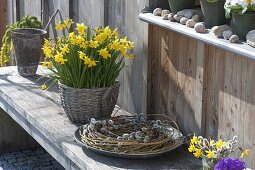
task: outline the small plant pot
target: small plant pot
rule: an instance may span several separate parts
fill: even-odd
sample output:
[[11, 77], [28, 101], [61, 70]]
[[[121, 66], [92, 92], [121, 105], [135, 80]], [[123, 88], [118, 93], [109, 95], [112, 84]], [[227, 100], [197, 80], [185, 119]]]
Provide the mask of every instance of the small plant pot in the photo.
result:
[[24, 29], [16, 29], [11, 32], [12, 43], [13, 43], [15, 53], [18, 72], [21, 76], [34, 76], [36, 73], [40, 59], [42, 55], [42, 46], [45, 36], [48, 33], [44, 30], [30, 28], [26, 28]]
[[200, 0], [201, 8], [204, 18], [204, 20], [206, 28], [212, 28], [213, 26], [217, 26], [226, 24], [226, 20], [225, 13], [224, 5], [226, 0], [219, 0], [216, 2], [209, 2], [206, 0]]
[[249, 12], [251, 13], [246, 13], [242, 15], [237, 13], [233, 13], [230, 25], [234, 32], [235, 33], [239, 36], [241, 40], [246, 40], [246, 36], [248, 32], [254, 29], [255, 29], [255, 12]]
[[170, 7], [170, 9], [172, 13], [176, 13], [182, 10], [187, 9], [193, 9], [195, 8], [196, 0], [168, 0]]
[[91, 118], [100, 119], [106, 118], [110, 118], [115, 107], [118, 97], [119, 89], [120, 85], [118, 81], [112, 86], [108, 87], [97, 88], [91, 89], [79, 89], [70, 87], [63, 84], [59, 82], [59, 90], [61, 98], [62, 105], [64, 109], [64, 110], [68, 117], [72, 122], [85, 124], [90, 122]]

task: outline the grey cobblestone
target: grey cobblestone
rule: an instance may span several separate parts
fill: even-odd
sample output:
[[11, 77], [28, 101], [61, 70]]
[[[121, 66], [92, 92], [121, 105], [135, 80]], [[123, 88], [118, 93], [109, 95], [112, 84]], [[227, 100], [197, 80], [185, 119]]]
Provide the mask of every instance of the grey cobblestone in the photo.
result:
[[17, 152], [0, 154], [0, 170], [64, 170], [64, 168], [55, 160], [46, 151], [42, 149], [38, 149], [34, 150], [20, 151]]

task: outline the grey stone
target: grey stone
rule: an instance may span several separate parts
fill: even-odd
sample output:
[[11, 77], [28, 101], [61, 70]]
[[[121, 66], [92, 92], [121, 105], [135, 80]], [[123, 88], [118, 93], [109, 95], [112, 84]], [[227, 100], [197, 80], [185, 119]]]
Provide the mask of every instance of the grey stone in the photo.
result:
[[191, 18], [196, 22], [200, 22], [201, 18], [199, 15], [195, 15]]
[[180, 22], [180, 20], [182, 17], [183, 16], [178, 16], [176, 13], [173, 18], [174, 18], [175, 21]]
[[20, 157], [24, 157], [26, 155], [23, 153], [18, 153], [20, 154], [16, 154], [15, 157], [20, 158]]
[[227, 40], [229, 40], [232, 35], [233, 35], [233, 32], [230, 30], [225, 30], [227, 31], [223, 31], [222, 35], [223, 33], [223, 38]]
[[176, 14], [170, 13], [168, 16], [169, 21], [174, 22], [175, 22], [174, 15]]
[[156, 8], [155, 10], [154, 8], [153, 15], [156, 16], [161, 16], [162, 12], [162, 9], [160, 8]]
[[161, 18], [164, 20], [168, 20], [168, 14], [166, 14]]
[[170, 10], [162, 10], [161, 15], [162, 17], [166, 15], [170, 14]]
[[239, 36], [237, 35], [233, 35], [229, 38], [229, 42], [232, 43], [238, 43], [239, 41]]
[[194, 27], [196, 23], [193, 19], [189, 19], [186, 23], [186, 26], [190, 28], [194, 28]]
[[200, 15], [201, 17], [202, 14], [200, 10], [190, 9], [185, 9], [183, 10], [178, 12], [177, 15], [180, 16], [185, 17], [189, 19], [190, 19], [195, 15]]
[[205, 25], [203, 22], [199, 22], [195, 24], [194, 29], [197, 33], [205, 33], [206, 30]]
[[180, 21], [180, 22], [182, 25], [186, 25], [186, 23], [188, 20], [188, 18], [184, 17], [182, 17]]
[[249, 46], [250, 44], [250, 46], [255, 48], [255, 29], [250, 31], [249, 31], [247, 35], [246, 34], [246, 39]]
[[231, 28], [227, 25], [223, 25], [219, 26], [214, 26], [211, 30], [212, 33], [217, 37], [222, 37], [223, 36], [223, 32], [227, 30], [231, 30]]

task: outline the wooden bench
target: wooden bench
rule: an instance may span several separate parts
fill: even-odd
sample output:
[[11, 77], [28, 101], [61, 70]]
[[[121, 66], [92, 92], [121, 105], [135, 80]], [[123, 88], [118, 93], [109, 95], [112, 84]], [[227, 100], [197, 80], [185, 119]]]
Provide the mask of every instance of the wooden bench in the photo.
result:
[[[48, 152], [65, 168], [68, 169], [96, 170], [103, 169], [150, 169], [154, 170], [161, 169], [191, 169], [193, 170], [200, 169], [201, 165], [201, 161], [195, 159], [182, 148], [177, 149], [171, 153], [155, 158], [144, 160], [131, 160], [115, 158], [104, 156], [87, 150], [75, 141], [74, 136], [74, 132], [79, 125], [74, 124], [69, 121], [62, 108], [57, 88], [47, 91], [41, 91], [39, 82], [37, 84], [37, 79], [44, 73], [44, 69], [39, 68], [38, 73], [40, 75], [33, 77], [22, 77], [17, 74], [17, 67], [4, 67], [0, 69], [0, 107], [25, 130]], [[124, 113], [126, 111], [120, 110]]]

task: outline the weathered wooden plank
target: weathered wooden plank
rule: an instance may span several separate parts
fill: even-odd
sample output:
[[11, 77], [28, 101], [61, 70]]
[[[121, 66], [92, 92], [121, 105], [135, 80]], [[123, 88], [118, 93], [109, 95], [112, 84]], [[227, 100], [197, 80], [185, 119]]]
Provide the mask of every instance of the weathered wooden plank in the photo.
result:
[[148, 81], [148, 88], [149, 112], [163, 113], [167, 114], [178, 122], [182, 131], [185, 133], [195, 132], [201, 135], [202, 125], [202, 105], [203, 71], [203, 44], [197, 42], [184, 36], [162, 28], [150, 25], [149, 52]]
[[254, 77], [255, 67], [255, 61], [247, 59], [244, 57], [235, 55], [217, 48], [208, 46], [206, 57], [208, 61], [205, 68], [206, 72], [206, 80], [207, 82], [205, 86], [206, 90], [207, 102], [205, 113], [206, 117], [207, 136], [220, 137], [226, 140], [231, 139], [234, 135], [238, 135], [238, 140], [241, 146], [247, 149], [251, 150], [251, 156], [245, 160], [248, 164], [248, 167], [255, 167], [253, 159], [255, 156], [255, 132], [250, 129], [254, 129], [254, 123], [252, 123], [255, 119], [255, 98], [254, 85], [255, 81]]
[[[152, 1], [140, 1], [132, 0], [128, 1], [124, 0], [108, 0], [108, 25], [113, 28], [118, 28], [121, 36], [127, 36], [130, 40], [135, 42], [135, 47], [134, 51], [135, 55], [135, 59], [132, 61], [127, 61], [127, 67], [124, 68], [119, 77], [119, 81], [126, 83], [122, 83], [120, 89], [120, 95], [118, 103], [125, 109], [132, 112], [146, 112], [147, 76], [147, 60], [148, 36], [148, 29], [147, 24], [142, 23], [138, 19], [139, 12], [146, 6], [151, 6]], [[156, 5], [156, 1], [154, 1], [152, 5]]]
[[99, 26], [104, 26], [107, 24], [105, 20], [106, 19], [105, 16], [107, 16], [107, 10], [105, 6], [106, 0], [88, 0], [84, 1], [78, 1], [78, 21], [87, 24], [87, 25], [96, 27]]
[[40, 21], [42, 18], [42, 11], [41, 0], [20, 0], [19, 4], [20, 10], [19, 9], [21, 19], [24, 15], [26, 15], [30, 14], [28, 15], [36, 16]]
[[139, 17], [142, 20], [148, 23], [162, 27], [176, 32], [192, 38], [196, 40], [201, 41], [207, 44], [218, 47], [227, 51], [229, 51], [248, 58], [255, 59], [255, 48], [250, 47], [247, 43], [243, 42], [243, 43], [236, 44], [230, 43], [226, 40], [217, 38], [212, 34], [208, 33], [203, 34], [199, 34], [194, 31], [194, 29], [188, 28], [184, 25], [175, 22], [171, 22], [167, 20], [162, 20], [162, 18], [157, 16], [153, 16], [153, 14], [149, 13], [145, 13], [147, 14], [140, 14]]
[[[0, 107], [4, 110], [17, 122], [41, 145], [58, 161], [67, 169], [82, 169], [95, 170], [106, 169], [104, 170], [113, 169], [121, 169], [119, 170], [129, 169], [199, 169], [201, 164], [199, 160], [193, 158], [192, 154], [187, 154], [187, 152], [180, 149], [161, 157], [145, 160], [133, 160], [113, 158], [106, 156], [104, 156], [82, 149], [81, 145], [74, 141], [74, 131], [77, 129], [78, 125], [71, 123], [66, 116], [60, 103], [60, 96], [55, 88], [49, 91], [41, 91], [37, 80], [40, 76], [25, 78], [17, 75], [16, 67], [6, 67], [4, 68], [0, 68]], [[38, 74], [45, 74], [45, 70], [39, 69]], [[120, 112], [124, 112], [121, 109]], [[187, 162], [184, 165], [183, 162]]]

